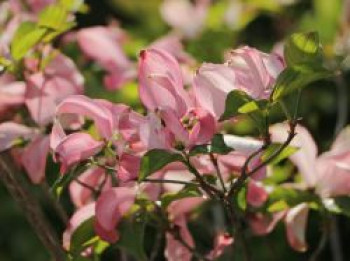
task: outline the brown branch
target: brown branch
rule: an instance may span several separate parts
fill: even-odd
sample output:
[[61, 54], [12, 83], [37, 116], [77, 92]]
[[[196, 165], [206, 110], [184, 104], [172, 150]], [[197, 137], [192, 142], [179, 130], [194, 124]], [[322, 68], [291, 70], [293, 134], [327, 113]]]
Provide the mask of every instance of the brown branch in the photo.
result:
[[198, 183], [192, 182], [181, 181], [177, 180], [165, 179], [153, 179], [145, 178], [147, 179], [143, 179], [142, 182], [157, 183], [169, 183], [173, 184], [188, 185], [199, 185]]
[[38, 203], [33, 196], [29, 192], [27, 188], [16, 178], [16, 174], [19, 173], [12, 160], [9, 155], [0, 154], [0, 178], [8, 190], [11, 195], [22, 210], [30, 224], [43, 244], [47, 249], [50, 253], [54, 260], [59, 261], [65, 261], [65, 255], [60, 242], [55, 233], [53, 229], [46, 219]]
[[227, 198], [229, 198], [239, 191], [246, 179], [274, 160], [291, 142], [295, 136], [296, 134], [295, 130], [297, 123], [297, 121], [291, 121], [289, 125], [290, 125], [290, 130], [287, 138], [285, 142], [267, 159], [255, 167], [255, 168], [248, 172], [247, 170], [249, 165], [250, 161], [267, 148], [267, 146], [264, 146], [250, 155], [246, 161], [242, 169], [242, 172], [240, 176], [237, 180], [231, 187], [228, 194], [227, 193]]
[[224, 180], [222, 175], [218, 164], [217, 159], [214, 155], [213, 153], [209, 153], [211, 161], [214, 166], [215, 169], [221, 185], [224, 192], [225, 194], [227, 191], [226, 187], [224, 181]]

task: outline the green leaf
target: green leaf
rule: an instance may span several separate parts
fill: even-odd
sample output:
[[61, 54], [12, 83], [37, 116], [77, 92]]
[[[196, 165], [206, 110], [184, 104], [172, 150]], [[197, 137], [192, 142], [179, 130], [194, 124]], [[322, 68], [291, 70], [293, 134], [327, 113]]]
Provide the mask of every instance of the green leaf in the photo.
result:
[[118, 225], [118, 230], [121, 236], [117, 243], [117, 245], [133, 256], [137, 260], [144, 261], [148, 259], [144, 251], [144, 237], [145, 223], [138, 221], [134, 219], [125, 219]]
[[66, 25], [69, 13], [67, 11], [63, 6], [59, 5], [51, 5], [47, 7], [40, 13], [39, 17], [38, 26], [41, 27], [50, 29], [54, 31], [61, 31]]
[[25, 22], [20, 25], [15, 34], [11, 44], [11, 53], [12, 57], [16, 60], [19, 60], [23, 58], [29, 51], [31, 49], [37, 44], [39, 43], [41, 39], [45, 36], [47, 30], [43, 28], [39, 28], [33, 23], [29, 22]]
[[142, 157], [139, 176], [139, 180], [141, 181], [146, 178], [150, 175], [157, 171], [161, 169], [170, 163], [179, 161], [179, 162], [183, 161], [183, 159], [182, 155], [175, 153], [170, 152], [166, 150], [158, 149], [154, 149], [149, 151]]
[[211, 142], [211, 144], [210, 151], [213, 153], [220, 154], [224, 155], [229, 153], [234, 150], [233, 149], [227, 146], [224, 141], [223, 136], [222, 134], [215, 134]]
[[98, 239], [95, 234], [94, 227], [94, 217], [92, 217], [83, 222], [74, 232], [71, 237], [70, 252], [74, 255], [80, 255], [81, 252], [87, 247], [87, 243], [92, 241], [91, 240], [95, 238]]
[[240, 114], [239, 109], [246, 104], [251, 102], [252, 101], [253, 101], [251, 97], [246, 94], [245, 92], [238, 90], [232, 90], [228, 95], [226, 99], [225, 106], [225, 110], [223, 114], [220, 119], [220, 121], [226, 120], [236, 116]]
[[284, 56], [286, 60], [288, 67], [307, 66], [318, 66], [322, 65], [322, 53], [318, 34], [315, 32], [311, 32], [307, 33], [298, 33], [292, 34], [286, 42], [284, 52]]
[[277, 201], [273, 203], [267, 208], [268, 212], [277, 212], [282, 211], [290, 207], [288, 205], [285, 200], [279, 200]]
[[340, 196], [335, 198], [334, 199], [334, 203], [336, 206], [338, 210], [338, 213], [340, 213], [349, 217], [350, 217], [350, 197], [346, 196]]
[[244, 187], [238, 192], [237, 199], [237, 204], [240, 209], [244, 211], [245, 209], [246, 211], [247, 205], [247, 191], [246, 187]]
[[205, 154], [214, 153], [218, 154], [225, 155], [233, 151], [233, 149], [227, 146], [224, 141], [223, 136], [222, 134], [215, 134], [211, 141], [211, 144], [198, 145], [193, 147], [190, 151], [188, 155], [193, 156], [200, 154]]
[[318, 34], [314, 32], [309, 33], [296, 33], [290, 36], [285, 45], [284, 54], [288, 66], [279, 76], [276, 82], [272, 96], [272, 100], [275, 101], [279, 100], [283, 97], [297, 90], [305, 87], [312, 82], [332, 76], [334, 74], [323, 67], [323, 52], [319, 40]]
[[[281, 161], [287, 158], [292, 155], [299, 150], [298, 149], [297, 147], [289, 146], [288, 146], [282, 150], [269, 164], [274, 165], [278, 164]], [[277, 143], [273, 143], [265, 150], [261, 158], [262, 158], [263, 161], [265, 161], [271, 157], [282, 145], [282, 144]]]
[[275, 187], [273, 191], [270, 194], [269, 199], [268, 206], [272, 206], [274, 204], [279, 201], [284, 201], [290, 207], [292, 207], [304, 202], [318, 202], [318, 197], [315, 195], [306, 191], [298, 190], [290, 188], [287, 188], [279, 186], [280, 187]]
[[324, 79], [333, 76], [333, 73], [325, 69], [309, 70], [304, 70], [302, 71], [297, 69], [291, 68], [286, 68], [279, 76], [276, 82], [272, 96], [272, 101], [277, 101], [293, 92], [297, 90], [305, 87], [309, 84], [318, 80]]

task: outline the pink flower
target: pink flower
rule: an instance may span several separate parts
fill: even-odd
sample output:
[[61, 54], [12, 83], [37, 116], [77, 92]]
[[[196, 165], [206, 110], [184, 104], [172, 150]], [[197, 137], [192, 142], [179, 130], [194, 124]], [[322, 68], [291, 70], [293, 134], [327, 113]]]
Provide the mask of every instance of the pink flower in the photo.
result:
[[[174, 201], [168, 207], [169, 218], [176, 227], [175, 229], [178, 229], [179, 234], [184, 241], [191, 247], [194, 247], [194, 242], [192, 237], [188, 229], [186, 221], [186, 217], [190, 212], [204, 201], [204, 199], [199, 197], [193, 197], [191, 198], [186, 198]], [[192, 253], [179, 242], [171, 233], [167, 233], [166, 236], [167, 243], [166, 244], [165, 255], [169, 261], [182, 260], [186, 261], [190, 261], [192, 257]]]
[[239, 88], [235, 84], [236, 77], [234, 71], [225, 65], [221, 64], [214, 64], [204, 63], [199, 69], [194, 79], [194, 91], [197, 101], [199, 105], [206, 109], [214, 115], [218, 119], [223, 113], [225, 109], [225, 103], [227, 95], [232, 91]]
[[207, 258], [211, 260], [215, 260], [221, 256], [227, 246], [233, 244], [234, 240], [231, 236], [226, 233], [222, 233], [222, 232], [216, 235], [214, 243], [214, 248], [207, 256]]
[[245, 92], [254, 99], [267, 99], [270, 95], [274, 84], [278, 76], [285, 66], [283, 60], [275, 54], [268, 54], [261, 52], [256, 49], [248, 47], [243, 47], [232, 51], [226, 64], [203, 64], [197, 73], [194, 79], [194, 88], [195, 94], [198, 104], [212, 113], [218, 119], [224, 111], [226, 98], [229, 93], [234, 90], [240, 90]]
[[132, 63], [126, 56], [122, 49], [120, 41], [121, 41], [121, 34], [119, 28], [97, 26], [80, 30], [77, 35], [78, 42], [84, 53], [91, 58], [97, 61], [97, 63], [106, 70], [108, 74], [104, 77], [104, 82], [108, 90], [113, 90], [118, 89], [121, 87], [127, 82], [136, 77], [136, 73]]
[[[79, 175], [77, 179], [78, 181], [91, 187], [97, 189], [101, 186], [103, 181], [105, 180], [105, 183], [101, 190], [104, 190], [110, 187], [111, 183], [109, 177], [106, 176], [105, 170], [99, 167], [92, 167], [87, 170], [83, 173]], [[71, 199], [74, 204], [77, 208], [83, 207], [94, 200], [93, 193], [90, 189], [74, 180], [69, 186], [69, 190]]]
[[29, 140], [33, 138], [37, 135], [37, 130], [28, 127], [14, 122], [5, 122], [0, 124], [0, 152], [8, 149], [12, 147], [16, 141], [17, 139], [21, 138], [25, 139], [29, 139]]
[[114, 121], [111, 111], [107, 108], [96, 101], [85, 96], [79, 95], [75, 95], [67, 98], [61, 103], [59, 105], [56, 110], [56, 115], [61, 116], [59, 115], [66, 114], [74, 114], [85, 117], [89, 118], [95, 122], [96, 127], [98, 130], [100, 135], [106, 139], [110, 139], [113, 135]]
[[287, 213], [285, 219], [286, 228], [287, 236], [288, 241], [291, 247], [296, 250], [302, 252], [306, 251], [307, 245], [305, 239], [305, 229], [306, 229], [308, 213], [309, 209], [307, 203], [302, 203], [290, 209]]
[[65, 174], [69, 167], [75, 164], [88, 159], [89, 157], [93, 156], [99, 152], [103, 148], [104, 144], [103, 142], [94, 140], [89, 134], [83, 133], [74, 133], [67, 136], [59, 143], [55, 149], [55, 153], [57, 160], [61, 162], [61, 168], [60, 172]]
[[24, 82], [16, 81], [15, 80], [13, 76], [9, 74], [4, 74], [0, 76], [0, 117], [9, 109], [23, 104], [24, 100], [25, 88], [25, 84]]
[[22, 153], [21, 162], [33, 184], [38, 184], [45, 179], [46, 168], [46, 164], [47, 158], [49, 154], [49, 136], [40, 136], [35, 139], [28, 145], [24, 149]]
[[163, 50], [155, 49], [142, 50], [140, 54], [139, 73], [139, 94], [142, 102], [148, 110], [153, 111], [169, 108], [176, 112], [179, 115], [183, 115], [186, 111], [186, 109], [190, 103], [188, 95], [184, 90], [181, 70], [178, 63], [175, 58]]
[[43, 126], [46, 125], [52, 121], [55, 114], [56, 106], [65, 98], [70, 95], [82, 93], [84, 80], [77, 70], [72, 61], [68, 58], [62, 55], [57, 55], [46, 68], [44, 72], [36, 73], [27, 77], [27, 86], [25, 96], [25, 103], [32, 117], [38, 124]]
[[247, 202], [251, 205], [255, 207], [259, 207], [265, 203], [268, 198], [268, 194], [264, 188], [263, 186], [262, 186], [258, 183], [252, 180], [248, 183], [247, 194]]
[[98, 199], [96, 203], [96, 219], [95, 226], [96, 232], [102, 239], [112, 243], [117, 241], [119, 239], [119, 235], [115, 229], [123, 217], [130, 209], [134, 203], [135, 197], [135, 193], [134, 189], [125, 187], [119, 187], [117, 188], [112, 188], [102, 193]]
[[[295, 146], [300, 149], [290, 157], [293, 162], [298, 168], [302, 176], [304, 184], [308, 187], [315, 187], [320, 196], [325, 197], [332, 197], [344, 195], [348, 195], [350, 192], [350, 166], [349, 162], [350, 156], [350, 151], [349, 140], [350, 142], [349, 128], [344, 129], [338, 136], [332, 146], [330, 151], [324, 153], [317, 157], [317, 147], [312, 137], [306, 129], [301, 126], [297, 126], [296, 131], [297, 135], [292, 141], [291, 146]], [[278, 124], [271, 127], [272, 140], [276, 142], [283, 142], [286, 138], [288, 134], [288, 126], [285, 124]]]
[[285, 67], [284, 63], [281, 57], [275, 54], [268, 54], [261, 52], [255, 48], [251, 48], [246, 46], [235, 50], [231, 52], [231, 56], [227, 62], [228, 66], [234, 70], [236, 78], [236, 83], [239, 88], [245, 90], [253, 99], [267, 99], [271, 94], [273, 85], [275, 82], [278, 76]]
[[166, 0], [162, 5], [160, 10], [163, 18], [167, 23], [184, 36], [188, 38], [192, 38], [198, 35], [203, 28], [207, 14], [210, 2], [210, 0], [196, 0], [194, 4], [187, 0]]
[[[141, 56], [139, 68], [139, 74], [140, 86], [139, 90], [141, 100], [148, 110], [158, 115], [161, 120], [163, 120], [164, 126], [157, 124], [155, 125], [160, 127], [156, 129], [149, 128], [147, 134], [156, 131], [163, 134], [160, 137], [163, 141], [165, 137], [172, 138], [167, 134], [170, 132], [174, 135], [172, 143], [175, 147], [178, 142], [187, 148], [191, 146], [208, 142], [216, 131], [216, 123], [214, 117], [207, 111], [199, 107], [193, 106], [194, 102], [192, 101], [190, 96], [185, 90], [183, 86], [182, 75], [177, 61], [169, 54], [162, 50], [150, 49], [141, 52]], [[168, 146], [163, 143], [162, 148]], [[162, 142], [160, 141], [154, 142], [154, 144]], [[168, 131], [161, 131], [166, 128]]]

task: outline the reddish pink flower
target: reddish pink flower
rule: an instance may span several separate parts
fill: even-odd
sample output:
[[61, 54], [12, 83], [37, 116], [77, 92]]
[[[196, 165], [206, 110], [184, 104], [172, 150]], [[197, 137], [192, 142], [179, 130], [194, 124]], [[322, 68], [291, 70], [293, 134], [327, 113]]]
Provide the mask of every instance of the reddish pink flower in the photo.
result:
[[83, 93], [83, 79], [70, 59], [62, 55], [57, 55], [51, 62], [43, 72], [33, 74], [27, 77], [27, 86], [25, 96], [25, 103], [32, 117], [38, 124], [43, 126], [46, 125], [52, 121], [55, 114], [56, 106], [65, 98], [70, 95]]
[[268, 194], [262, 185], [252, 180], [248, 183], [247, 194], [247, 202], [251, 205], [255, 207], [259, 207], [265, 203], [268, 198]]
[[96, 233], [104, 240], [111, 242], [115, 242], [119, 239], [119, 235], [116, 230], [116, 227], [119, 223], [125, 214], [129, 211], [131, 207], [134, 203], [135, 197], [135, 192], [133, 188], [121, 187], [116, 188], [112, 188], [102, 193], [98, 199], [96, 203], [96, 221], [95, 225]]
[[229, 234], [221, 232], [216, 235], [214, 243], [214, 248], [207, 256], [207, 258], [211, 260], [215, 260], [220, 257], [223, 253], [226, 247], [231, 245], [232, 243], [233, 245], [234, 240]]
[[25, 84], [24, 82], [16, 81], [15, 80], [13, 76], [9, 74], [5, 74], [0, 76], [0, 117], [5, 113], [7, 109], [15, 107], [20, 105], [23, 104], [24, 100], [25, 88]]
[[32, 183], [37, 184], [45, 179], [46, 162], [49, 154], [49, 136], [40, 136], [35, 139], [28, 145], [24, 149], [22, 155], [21, 162], [27, 173]]
[[[147, 131], [148, 137], [154, 130], [162, 134], [159, 138], [164, 139], [165, 137], [172, 138], [166, 133], [171, 132], [174, 136], [174, 145], [179, 142], [186, 147], [209, 142], [216, 130], [216, 124], [215, 120], [211, 114], [205, 110], [199, 107], [194, 107], [190, 96], [185, 90], [183, 86], [182, 77], [178, 62], [170, 55], [164, 51], [153, 49], [142, 51], [139, 70], [140, 87], [139, 91], [141, 100], [149, 110], [157, 114], [163, 120], [164, 126], [159, 123], [155, 126], [160, 126], [156, 129], [151, 127]], [[161, 131], [166, 128], [169, 131]], [[162, 142], [158, 140], [154, 144]], [[164, 143], [161, 147], [167, 147]]]
[[17, 139], [21, 138], [30, 140], [36, 136], [38, 132], [38, 130], [13, 122], [5, 122], [0, 124], [0, 152], [8, 149], [12, 147], [16, 141]]
[[85, 54], [99, 63], [108, 73], [104, 78], [104, 82], [108, 90], [114, 90], [120, 88], [127, 82], [136, 77], [136, 73], [132, 63], [126, 56], [122, 49], [120, 41], [121, 41], [121, 34], [119, 28], [111, 28], [99, 26], [89, 28], [80, 30], [77, 35], [77, 39], [80, 46]]
[[94, 201], [93, 193], [90, 189], [80, 183], [85, 184], [97, 190], [102, 184], [105, 179], [105, 184], [103, 185], [102, 190], [108, 189], [111, 185], [110, 179], [106, 174], [104, 169], [97, 167], [92, 167], [87, 170], [83, 173], [79, 175], [80, 176], [76, 179], [80, 182], [74, 181], [69, 185], [69, 190], [71, 199], [75, 206], [78, 208], [82, 207], [93, 201]]
[[256, 49], [248, 47], [243, 47], [232, 51], [226, 64], [203, 64], [197, 73], [194, 79], [194, 89], [197, 101], [199, 105], [211, 112], [218, 119], [224, 111], [226, 98], [229, 92], [236, 90], [242, 90], [254, 99], [267, 99], [270, 95], [274, 84], [278, 76], [285, 66], [283, 61], [277, 54], [268, 54], [261, 52]]
[[[189, 231], [187, 226], [186, 217], [192, 210], [200, 205], [205, 199], [198, 197], [193, 197], [191, 198], [186, 198], [174, 201], [169, 205], [168, 209], [169, 217], [178, 230], [181, 237], [190, 247], [194, 247], [194, 242], [192, 237]], [[166, 234], [167, 245], [166, 243], [165, 255], [167, 259], [172, 261], [179, 260], [190, 261], [192, 257], [192, 253], [179, 242], [171, 233]]]
[[83, 133], [74, 133], [67, 136], [59, 143], [55, 149], [55, 153], [57, 158], [57, 160], [61, 162], [61, 167], [60, 172], [65, 174], [69, 167], [75, 164], [88, 159], [89, 157], [93, 156], [99, 152], [103, 148], [104, 144], [103, 142], [94, 140], [89, 134]]

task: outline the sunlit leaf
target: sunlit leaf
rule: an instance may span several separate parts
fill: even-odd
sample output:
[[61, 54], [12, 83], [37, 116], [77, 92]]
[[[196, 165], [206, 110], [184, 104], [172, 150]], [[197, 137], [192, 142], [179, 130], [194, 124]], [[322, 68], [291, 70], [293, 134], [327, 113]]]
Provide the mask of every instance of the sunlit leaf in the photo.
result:
[[[285, 159], [294, 154], [294, 153], [298, 151], [298, 147], [288, 146], [282, 150], [270, 163], [272, 165], [278, 164], [281, 161]], [[262, 158], [263, 161], [265, 161], [275, 154], [278, 151], [282, 145], [283, 144], [273, 143], [265, 150], [261, 158]]]
[[11, 53], [12, 57], [16, 60], [19, 60], [23, 58], [35, 45], [39, 43], [42, 38], [44, 37], [47, 32], [47, 29], [43, 28], [38, 28], [34, 23], [28, 22], [24, 22], [19, 26], [11, 43]]

